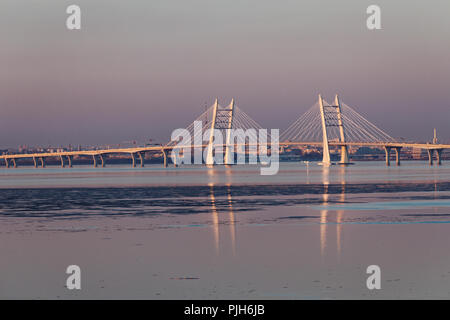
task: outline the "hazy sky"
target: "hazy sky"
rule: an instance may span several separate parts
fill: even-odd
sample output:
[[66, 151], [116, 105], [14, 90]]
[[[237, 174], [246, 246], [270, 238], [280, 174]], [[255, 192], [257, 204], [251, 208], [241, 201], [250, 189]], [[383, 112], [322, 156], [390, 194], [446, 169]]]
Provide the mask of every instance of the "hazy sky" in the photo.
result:
[[[450, 141], [450, 1], [373, 0], [369, 1], [301, 0], [126, 0], [1, 0], [0, 8], [0, 148], [20, 145], [112, 144], [135, 139], [142, 141], [151, 138], [166, 142], [174, 128], [185, 127], [203, 112], [205, 103], [211, 105], [216, 96], [225, 104], [234, 96], [238, 105], [264, 127], [285, 129], [315, 102], [319, 92], [331, 101], [335, 93], [340, 93], [342, 100], [392, 136], [410, 139], [430, 140], [435, 126], [442, 140]], [[79, 32], [66, 30], [66, 7], [71, 4], [81, 5], [82, 13], [82, 28]], [[369, 31], [366, 27], [366, 8], [371, 4], [378, 4], [382, 10], [382, 30]]]

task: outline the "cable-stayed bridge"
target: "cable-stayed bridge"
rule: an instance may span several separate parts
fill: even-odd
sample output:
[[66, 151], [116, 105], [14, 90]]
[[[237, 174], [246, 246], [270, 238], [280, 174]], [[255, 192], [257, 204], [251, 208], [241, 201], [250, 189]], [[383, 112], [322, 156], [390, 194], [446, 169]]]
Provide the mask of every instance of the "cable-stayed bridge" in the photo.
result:
[[[173, 138], [166, 145], [139, 147], [55, 152], [0, 155], [7, 167], [17, 167], [17, 159], [32, 158], [35, 167], [45, 167], [45, 158], [59, 158], [62, 167], [67, 166], [72, 168], [72, 160], [74, 156], [91, 156], [94, 167], [105, 166], [105, 154], [129, 154], [133, 168], [137, 165], [144, 166], [144, 154], [160, 153], [164, 160], [164, 166], [168, 165], [168, 153], [174, 150], [189, 147], [205, 150], [206, 154], [205, 164], [214, 164], [213, 149], [223, 148], [225, 156], [223, 164], [232, 164], [234, 160], [234, 153], [240, 148], [248, 151], [253, 146], [257, 150], [261, 146], [250, 141], [258, 141], [257, 132], [263, 128], [232, 101], [228, 106], [221, 106], [216, 98], [213, 105], [186, 127], [190, 140]], [[319, 95], [318, 101], [295, 121], [280, 135], [280, 139], [277, 144], [281, 147], [310, 146], [322, 147], [323, 153], [322, 165], [331, 166], [330, 147], [338, 147], [340, 151], [340, 161], [335, 164], [345, 165], [350, 164], [349, 151], [350, 147], [362, 146], [384, 148], [386, 156], [386, 164], [390, 166], [390, 154], [393, 149], [396, 156], [396, 163], [400, 165], [400, 153], [402, 148], [409, 147], [427, 150], [430, 165], [433, 164], [434, 154], [436, 154], [437, 163], [441, 164], [442, 150], [450, 148], [450, 144], [438, 144], [436, 134], [432, 143], [419, 143], [398, 141], [366, 119], [347, 104], [341, 102], [337, 94], [332, 104], [328, 102]], [[245, 133], [245, 140], [236, 142], [230, 134], [231, 130], [240, 130]], [[217, 131], [224, 138], [225, 142], [219, 143], [215, 141]], [[274, 145], [269, 134], [268, 146]]]

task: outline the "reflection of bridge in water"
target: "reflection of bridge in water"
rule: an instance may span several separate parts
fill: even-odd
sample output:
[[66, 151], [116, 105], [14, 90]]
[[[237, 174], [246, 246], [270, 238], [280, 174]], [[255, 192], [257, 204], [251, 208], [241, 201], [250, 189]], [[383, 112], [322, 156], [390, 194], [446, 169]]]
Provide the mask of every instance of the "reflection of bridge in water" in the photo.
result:
[[[340, 159], [338, 163], [343, 165], [350, 164], [349, 147], [372, 147], [385, 149], [386, 164], [390, 166], [390, 156], [392, 149], [395, 153], [396, 164], [400, 165], [400, 154], [402, 148], [414, 148], [426, 150], [428, 154], [429, 163], [433, 165], [434, 153], [437, 163], [441, 165], [442, 151], [450, 148], [450, 144], [438, 144], [436, 134], [432, 143], [402, 142], [396, 140], [367, 120], [349, 106], [341, 102], [337, 94], [333, 104], [328, 103], [319, 95], [319, 101], [292, 124], [286, 131], [281, 134], [280, 141], [277, 145], [282, 148], [306, 146], [321, 147], [323, 151], [323, 157], [322, 164], [326, 166], [331, 165], [330, 147], [336, 147], [340, 149]], [[226, 139], [224, 144], [216, 144], [211, 130], [208, 143], [203, 143], [203, 133], [201, 137], [195, 137], [195, 121], [186, 128], [193, 138], [193, 143], [188, 146], [171, 141], [165, 145], [141, 147], [56, 152], [21, 154], [6, 154], [0, 156], [7, 167], [17, 167], [17, 159], [32, 159], [35, 167], [45, 167], [45, 158], [58, 158], [62, 167], [72, 167], [73, 156], [84, 156], [91, 157], [94, 167], [105, 166], [105, 155], [118, 154], [130, 154], [132, 167], [144, 166], [144, 154], [159, 154], [163, 159], [164, 167], [168, 165], [168, 152], [178, 149], [190, 147], [194, 149], [198, 148], [202, 150], [207, 149], [206, 163], [214, 165], [213, 150], [223, 149], [225, 156], [225, 164], [233, 163], [234, 153], [240, 148], [247, 154], [252, 146], [251, 142], [239, 143], [231, 140], [230, 129], [241, 129], [246, 132], [248, 138], [257, 138], [254, 132], [248, 129], [262, 129], [262, 127], [235, 105], [234, 99], [227, 107], [220, 106], [217, 99], [215, 103], [195, 120], [201, 121], [204, 130], [213, 129], [221, 131]], [[269, 141], [268, 146], [275, 146], [275, 142]], [[256, 150], [260, 150], [261, 145], [256, 144]]]
[[[325, 208], [321, 210], [320, 225], [320, 241], [321, 253], [322, 257], [325, 256], [325, 250], [327, 247], [327, 229], [329, 229], [330, 225], [335, 224], [336, 228], [336, 253], [339, 260], [341, 254], [342, 248], [342, 225], [344, 214], [344, 210], [336, 210], [336, 218], [334, 222], [329, 221], [329, 211], [326, 207], [329, 202], [329, 195], [328, 191], [329, 181], [329, 167], [324, 167], [322, 172], [323, 184], [324, 189], [322, 206]], [[339, 201], [342, 205], [345, 201], [345, 187], [346, 183], [345, 176], [345, 168], [344, 166], [340, 168], [340, 180], [342, 187], [341, 192], [339, 197]]]
[[[229, 226], [229, 235], [231, 244], [231, 248], [233, 256], [236, 255], [236, 219], [235, 214], [233, 210], [233, 202], [231, 188], [231, 183], [226, 184], [226, 196], [227, 206], [221, 206], [219, 211], [217, 208], [217, 201], [215, 193], [214, 185], [214, 175], [216, 174], [215, 170], [211, 170], [207, 172], [210, 177], [211, 181], [209, 184], [210, 189], [210, 199], [211, 211], [212, 219], [211, 219], [214, 237], [214, 243], [216, 254], [219, 254], [220, 248], [220, 226], [221, 222], [220, 215], [226, 211], [228, 220], [227, 222]], [[224, 172], [228, 177], [231, 173], [229, 169]], [[223, 208], [227, 208], [224, 211]], [[223, 223], [223, 216], [222, 221]]]
[[[214, 185], [210, 185], [211, 189], [210, 197], [211, 205], [212, 223], [214, 235], [214, 241], [216, 253], [219, 254], [220, 246], [220, 225], [221, 221], [220, 216], [221, 211], [217, 209], [216, 202], [216, 198], [214, 192]], [[227, 198], [228, 204], [227, 209], [229, 230], [229, 234], [231, 243], [232, 253], [234, 256], [236, 253], [236, 221], [235, 214], [233, 210], [233, 204], [232, 199], [231, 190], [228, 185], [227, 194]]]
[[[233, 198], [231, 184], [226, 184], [226, 195], [224, 195], [221, 187], [215, 189], [214, 176], [217, 174], [214, 169], [207, 172], [212, 180], [209, 184], [210, 190], [209, 198], [210, 202], [211, 226], [213, 236], [214, 248], [217, 255], [223, 254], [224, 247], [230, 246], [232, 255], [235, 256], [237, 248], [237, 227], [238, 221], [235, 210], [233, 208]], [[330, 179], [330, 167], [323, 167], [322, 174], [322, 180], [323, 190], [320, 214], [318, 222], [319, 239], [321, 256], [323, 257], [330, 253], [327, 249], [335, 252], [338, 259], [340, 259], [343, 245], [343, 232], [344, 210], [330, 210], [326, 208], [330, 203], [330, 195], [329, 191]], [[341, 204], [345, 204], [346, 180], [346, 167], [342, 166], [338, 168], [339, 172], [339, 182], [341, 185], [341, 190], [337, 199], [333, 199], [333, 203], [337, 202]], [[335, 241], [330, 241], [331, 235], [335, 237]], [[230, 242], [224, 241], [224, 235], [227, 235], [226, 239]], [[228, 175], [231, 173], [227, 170], [224, 174]], [[330, 215], [330, 211], [333, 211], [334, 215]], [[216, 196], [218, 192], [222, 197]]]

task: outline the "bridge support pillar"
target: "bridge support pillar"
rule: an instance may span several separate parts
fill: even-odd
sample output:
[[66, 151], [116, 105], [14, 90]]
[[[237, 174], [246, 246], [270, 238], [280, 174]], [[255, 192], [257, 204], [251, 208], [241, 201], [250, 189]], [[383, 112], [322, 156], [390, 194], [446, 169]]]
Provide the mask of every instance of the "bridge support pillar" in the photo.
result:
[[400, 155], [401, 147], [395, 147], [394, 150], [395, 150], [396, 160], [396, 165], [399, 166], [400, 164]]
[[36, 157], [33, 157], [33, 159], [34, 167], [37, 168], [37, 162]]
[[[178, 162], [177, 161], [178, 157], [174, 156], [176, 157], [172, 157], [172, 160], [174, 167], [178, 167]], [[173, 153], [173, 150], [172, 151]]]
[[386, 147], [384, 147], [385, 153], [385, 158], [387, 167], [388, 166], [390, 166], [390, 155], [391, 147], [384, 146]]
[[429, 160], [429, 165], [433, 165], [433, 157], [434, 149], [427, 149], [427, 152]]
[[436, 156], [438, 164], [439, 165], [443, 164], [442, 163], [441, 159], [442, 151], [444, 149], [438, 149], [434, 150], [436, 151]]
[[72, 156], [68, 155], [67, 157], [68, 165], [69, 168], [72, 168]]
[[97, 160], [96, 155], [92, 155], [93, 161], [93, 165], [95, 169], [97, 166]]
[[10, 166], [8, 158], [4, 158], [6, 168], [9, 168]]
[[164, 167], [167, 167], [167, 154], [165, 150], [166, 149], [162, 149], [162, 151], [164, 163], [164, 165], [163, 163]]
[[63, 157], [64, 156], [60, 155], [61, 167], [64, 168], [65, 166], [64, 162]]
[[140, 161], [140, 167], [144, 167], [144, 153], [142, 152], [138, 152], [138, 154]]
[[15, 158], [11, 158], [13, 165], [14, 168], [18, 167], [17, 166]]
[[45, 161], [44, 157], [40, 157], [39, 160], [40, 158], [41, 168], [43, 168], [45, 167]]
[[344, 146], [341, 146], [341, 157], [340, 164], [348, 164], [350, 163], [349, 159], [348, 148], [346, 145], [342, 145]]
[[135, 154], [133, 153], [131, 153], [132, 165], [133, 168], [136, 167], [136, 163]]
[[105, 167], [105, 161], [103, 155], [104, 154], [99, 154], [99, 157], [101, 161], [101, 166], [102, 168]]

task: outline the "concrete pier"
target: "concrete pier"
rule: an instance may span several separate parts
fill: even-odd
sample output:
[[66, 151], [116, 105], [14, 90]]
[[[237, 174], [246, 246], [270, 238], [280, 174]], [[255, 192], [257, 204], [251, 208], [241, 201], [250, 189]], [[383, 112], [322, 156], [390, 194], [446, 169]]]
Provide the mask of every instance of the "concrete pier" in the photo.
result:
[[99, 154], [99, 156], [101, 163], [101, 167], [105, 167], [105, 161], [103, 155], [104, 154]]
[[165, 149], [162, 149], [162, 152], [164, 160], [164, 167], [167, 167], [168, 163], [167, 162], [167, 154]]
[[390, 155], [391, 147], [386, 146], [384, 147], [385, 153], [385, 157], [386, 165], [389, 166], [390, 166]]
[[67, 157], [68, 165], [69, 168], [72, 168], [72, 156], [68, 155], [69, 156], [65, 156]]
[[134, 153], [130, 153], [132, 161], [132, 166], [133, 168], [136, 167], [136, 160], [135, 155]]
[[140, 167], [144, 167], [144, 154], [145, 153], [141, 152], [136, 153], [138, 154], [140, 161]]
[[402, 147], [395, 147], [394, 150], [395, 150], [396, 160], [396, 165], [399, 166], [400, 164], [400, 152]]
[[434, 149], [428, 149], [427, 152], [429, 160], [429, 164], [432, 165], [433, 165], [433, 157]]
[[348, 147], [345, 145], [343, 146], [341, 146], [341, 158], [340, 163], [343, 164], [348, 164], [350, 163], [348, 151]]
[[436, 154], [438, 165], [441, 165], [442, 163], [441, 159], [442, 155], [442, 150], [444, 149], [436, 149], [435, 152], [436, 150]]
[[60, 155], [61, 167], [64, 168], [65, 166], [64, 160], [62, 155]]

